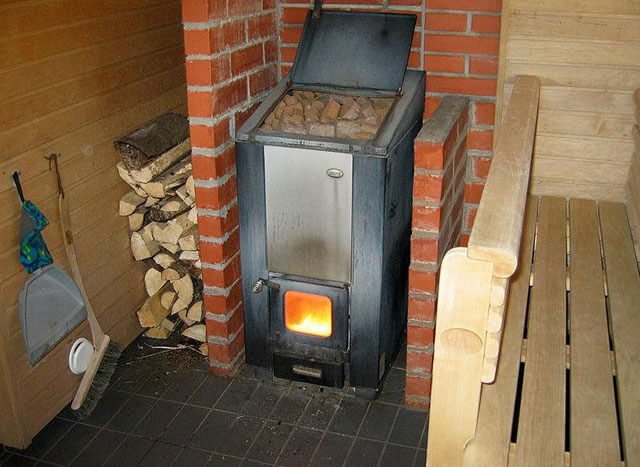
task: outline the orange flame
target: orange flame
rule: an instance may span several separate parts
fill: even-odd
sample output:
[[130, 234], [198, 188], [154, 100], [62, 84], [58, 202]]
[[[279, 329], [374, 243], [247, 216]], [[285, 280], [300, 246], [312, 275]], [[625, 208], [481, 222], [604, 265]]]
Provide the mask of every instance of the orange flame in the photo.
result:
[[287, 291], [284, 295], [285, 325], [288, 330], [299, 333], [322, 337], [329, 337], [332, 333], [332, 306], [331, 301], [328, 297], [324, 296], [294, 291]]

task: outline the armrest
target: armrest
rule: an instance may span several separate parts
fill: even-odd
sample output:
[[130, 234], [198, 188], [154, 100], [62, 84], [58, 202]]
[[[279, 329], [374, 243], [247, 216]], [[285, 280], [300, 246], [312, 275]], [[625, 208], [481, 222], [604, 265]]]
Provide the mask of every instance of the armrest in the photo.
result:
[[494, 275], [503, 278], [509, 278], [516, 269], [521, 237], [534, 142], [540, 86], [539, 78], [529, 76], [517, 76], [513, 91], [498, 137], [490, 170], [468, 244], [468, 254], [470, 258], [487, 261], [494, 263]]

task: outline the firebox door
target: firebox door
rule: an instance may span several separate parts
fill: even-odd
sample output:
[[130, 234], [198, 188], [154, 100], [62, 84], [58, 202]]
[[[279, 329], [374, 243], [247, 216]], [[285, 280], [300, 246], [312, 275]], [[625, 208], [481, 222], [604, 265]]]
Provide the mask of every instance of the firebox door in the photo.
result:
[[267, 243], [267, 263], [269, 271], [280, 273], [336, 282], [349, 283], [351, 278], [351, 226], [352, 204], [352, 155], [341, 153], [275, 146], [265, 146], [264, 152]]

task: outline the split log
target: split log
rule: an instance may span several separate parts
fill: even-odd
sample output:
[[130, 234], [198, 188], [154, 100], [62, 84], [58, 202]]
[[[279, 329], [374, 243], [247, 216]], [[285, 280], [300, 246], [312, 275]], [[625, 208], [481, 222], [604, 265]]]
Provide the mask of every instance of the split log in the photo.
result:
[[203, 302], [201, 301], [195, 301], [190, 307], [187, 313], [187, 317], [191, 320], [195, 322], [200, 322], [202, 319], [203, 315], [202, 310]]
[[178, 161], [184, 158], [190, 153], [191, 147], [190, 139], [188, 138], [184, 141], [150, 162], [142, 168], [128, 171], [130, 176], [136, 183], [148, 183], [155, 177], [164, 172]]
[[146, 201], [146, 197], [139, 196], [135, 191], [131, 191], [122, 196], [119, 202], [119, 216], [128, 216], [134, 212], [138, 207]]
[[188, 219], [191, 223], [196, 224], [198, 224], [198, 218], [197, 209], [196, 207], [192, 207], [188, 214]]
[[145, 201], [144, 206], [149, 208], [150, 207], [154, 206], [159, 203], [160, 199], [154, 197], [148, 196]]
[[198, 251], [199, 239], [198, 229], [196, 225], [191, 226], [191, 227], [184, 231], [178, 242], [179, 245], [182, 250], [193, 251]]
[[152, 296], [162, 288], [168, 281], [161, 278], [161, 271], [153, 267], [150, 267], [145, 274], [144, 278], [145, 288], [148, 295]]
[[153, 261], [164, 270], [170, 267], [176, 260], [174, 256], [168, 253], [160, 252], [153, 257]]
[[184, 322], [186, 326], [191, 326], [197, 323], [198, 321], [190, 319], [188, 316], [188, 313], [186, 309], [182, 309], [177, 312], [180, 319]]
[[185, 250], [187, 251], [182, 251], [179, 256], [179, 259], [183, 261], [198, 261], [200, 258], [199, 253], [197, 250], [193, 251]]
[[191, 157], [187, 156], [184, 160], [180, 161], [164, 173], [153, 180], [149, 182], [140, 184], [140, 187], [150, 196], [157, 198], [163, 198], [170, 194], [170, 189], [180, 186], [184, 184], [186, 180], [191, 174], [192, 167], [191, 164]]
[[192, 175], [187, 178], [187, 179], [185, 183], [186, 190], [188, 195], [193, 198], [195, 198], [195, 183], [193, 175]]
[[160, 246], [164, 249], [173, 254], [174, 254], [178, 253], [179, 249], [179, 247], [177, 244], [167, 243], [160, 243]]
[[134, 190], [134, 192], [140, 196], [147, 196], [147, 194], [131, 176], [126, 168], [122, 162], [116, 163], [116, 167], [121, 178], [126, 183]]
[[168, 338], [171, 334], [171, 332], [165, 328], [161, 326], [157, 326], [148, 329], [145, 331], [144, 336], [149, 338], [163, 340]]
[[147, 220], [155, 222], [166, 222], [189, 210], [191, 207], [178, 197], [168, 199], [149, 209], [147, 216]]
[[176, 291], [170, 290], [165, 292], [161, 293], [160, 301], [162, 305], [163, 306], [168, 309], [171, 309], [177, 297]]
[[135, 259], [139, 261], [152, 257], [159, 251], [160, 247], [159, 243], [154, 240], [145, 240], [143, 234], [139, 232], [133, 232], [131, 236], [131, 241], [130, 241], [132, 253]]
[[208, 346], [206, 342], [204, 343], [202, 343], [198, 348], [200, 353], [204, 356], [208, 356]]
[[174, 281], [178, 280], [182, 276], [178, 270], [172, 267], [170, 267], [162, 271], [162, 278], [169, 281]]
[[128, 216], [129, 227], [130, 231], [137, 231], [141, 229], [145, 224], [149, 222], [147, 213], [150, 209], [144, 206], [139, 206], [133, 213]]
[[149, 328], [158, 326], [169, 314], [169, 310], [162, 305], [160, 299], [163, 292], [161, 289], [152, 296], [153, 297], [148, 298], [137, 313], [138, 319], [142, 327], [149, 327]]
[[184, 336], [200, 342], [206, 342], [206, 328], [204, 324], [195, 324], [182, 332], [183, 337]]
[[194, 295], [194, 290], [192, 278], [189, 274], [186, 274], [179, 279], [172, 282], [173, 287], [177, 294], [179, 300], [181, 300], [188, 306], [192, 303]]

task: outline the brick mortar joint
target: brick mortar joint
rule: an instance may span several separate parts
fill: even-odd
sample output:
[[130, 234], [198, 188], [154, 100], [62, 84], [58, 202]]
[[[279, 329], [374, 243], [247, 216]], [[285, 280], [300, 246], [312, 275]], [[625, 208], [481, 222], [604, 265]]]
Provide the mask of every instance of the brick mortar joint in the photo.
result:
[[433, 300], [433, 301], [437, 300], [437, 294], [428, 292], [421, 292], [411, 291], [407, 294], [410, 298], [414, 298], [420, 300], [429, 300], [429, 301]]
[[407, 350], [408, 352], [419, 353], [425, 354], [432, 355], [434, 350], [434, 345], [435, 344], [431, 343], [425, 346], [423, 345], [409, 344], [407, 346]]
[[435, 321], [433, 320], [422, 320], [413, 318], [409, 318], [411, 319], [408, 319], [407, 324], [408, 325], [414, 326], [422, 328], [427, 328], [431, 329], [435, 328]]
[[432, 373], [430, 372], [424, 371], [407, 370], [406, 372], [406, 376], [409, 377], [415, 377], [420, 379], [431, 380], [432, 378]]
[[202, 22], [192, 21], [182, 22], [183, 28], [186, 30], [205, 30], [215, 28], [236, 22], [243, 21], [262, 16], [267, 16], [273, 14], [277, 14], [277, 8], [263, 10], [258, 13], [249, 13], [242, 15], [230, 16], [226, 15], [222, 18]]

